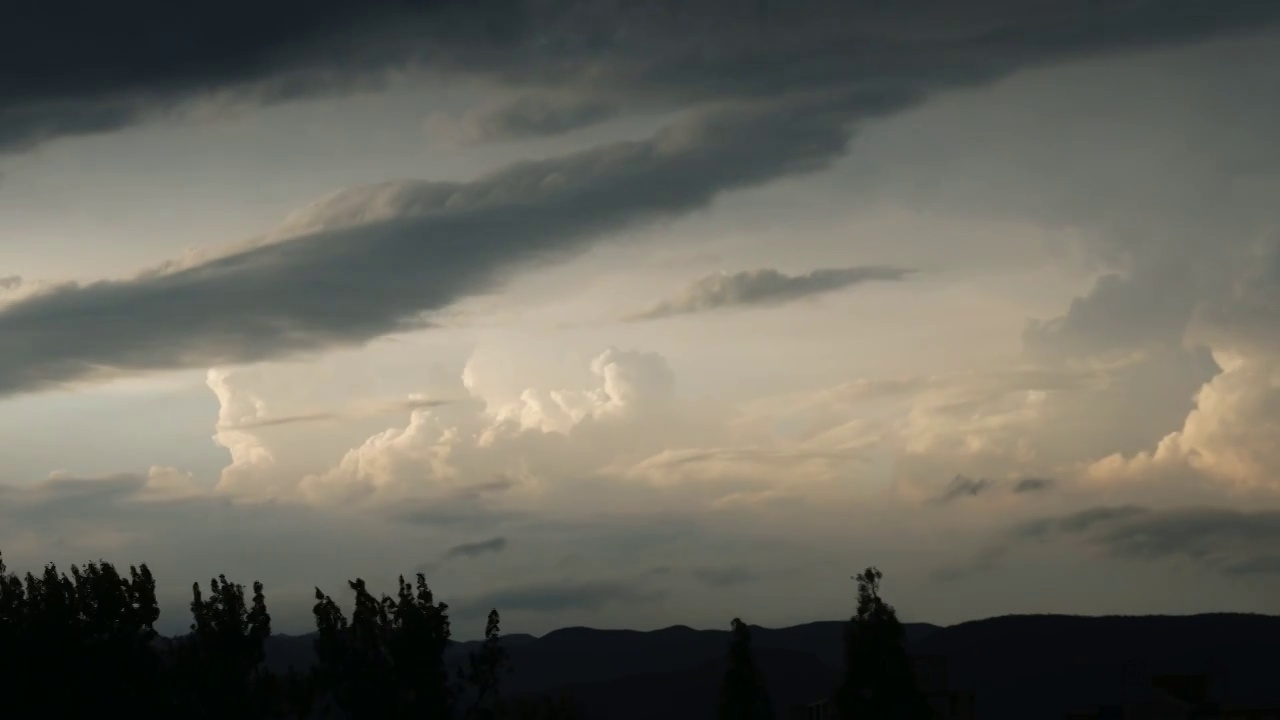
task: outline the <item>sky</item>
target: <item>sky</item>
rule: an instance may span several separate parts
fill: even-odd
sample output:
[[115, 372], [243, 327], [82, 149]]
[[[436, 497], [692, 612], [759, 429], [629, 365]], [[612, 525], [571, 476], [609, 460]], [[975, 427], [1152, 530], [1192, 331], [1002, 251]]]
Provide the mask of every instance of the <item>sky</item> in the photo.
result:
[[11, 571], [98, 560], [148, 564], [157, 576], [165, 632], [184, 629], [191, 584], [224, 573], [235, 582], [263, 581], [276, 631], [306, 632], [316, 586], [342, 599], [355, 576], [389, 593], [397, 575], [421, 572], [451, 608], [458, 637], [478, 637], [490, 606], [502, 611], [505, 631], [540, 634], [558, 627], [724, 627], [733, 616], [771, 627], [850, 615], [857, 593], [850, 576], [874, 564], [903, 619], [944, 624], [1008, 613], [1280, 612], [1280, 143], [1280, 5], [1262, 0], [982, 0], [960, 4], [866, 0], [624, 2], [620, 0], [283, 1], [266, 8], [229, 2], [37, 8], [1, 28], [0, 114], [0, 552]]

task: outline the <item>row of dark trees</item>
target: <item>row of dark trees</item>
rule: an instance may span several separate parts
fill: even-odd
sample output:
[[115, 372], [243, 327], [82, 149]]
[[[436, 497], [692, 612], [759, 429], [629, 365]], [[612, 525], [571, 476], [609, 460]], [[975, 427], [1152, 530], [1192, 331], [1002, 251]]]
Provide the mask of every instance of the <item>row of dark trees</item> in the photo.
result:
[[[360, 578], [348, 583], [356, 598], [349, 618], [331, 597], [316, 589], [316, 665], [281, 675], [266, 669], [264, 647], [272, 629], [262, 584], [254, 583], [248, 598], [244, 587], [221, 576], [210, 581], [207, 592], [193, 584], [191, 633], [174, 639], [161, 638], [154, 627], [159, 617], [155, 580], [145, 564], [122, 573], [107, 561], [71, 567], [69, 575], [49, 564], [40, 575], [8, 573], [0, 559], [0, 696], [11, 717], [83, 718], [124, 714], [133, 718], [301, 719], [327, 717], [354, 720], [444, 719], [481, 720], [572, 720], [582, 715], [566, 698], [504, 696], [501, 680], [512, 668], [500, 640], [500, 617], [495, 609], [488, 615], [483, 642], [451, 671], [445, 653], [452, 640], [447, 604], [436, 599], [421, 573], [413, 584], [400, 577], [396, 595], [375, 597]], [[880, 573], [871, 567], [859, 576], [859, 607], [846, 628], [846, 676], [832, 697], [845, 717], [917, 720], [930, 716], [914, 687], [901, 625], [892, 607], [879, 596]], [[748, 626], [735, 618], [719, 706], [721, 720], [771, 720], [775, 715], [764, 682], [753, 660]]]
[[332, 598], [316, 589], [317, 663], [312, 669], [278, 674], [266, 669], [264, 646], [272, 630], [262, 584], [255, 582], [248, 598], [244, 587], [221, 576], [210, 581], [207, 591], [193, 584], [191, 633], [173, 639], [161, 638], [154, 627], [159, 617], [155, 580], [145, 564], [123, 573], [107, 561], [71, 567], [69, 575], [49, 564], [41, 574], [9, 574], [0, 559], [0, 695], [8, 717], [83, 718], [123, 714], [134, 719], [209, 718], [242, 720], [327, 717], [354, 720], [442, 719], [487, 720], [571, 720], [581, 715], [565, 698], [502, 696], [500, 682], [511, 666], [500, 640], [500, 619], [496, 609], [489, 614], [483, 643], [451, 673], [444, 654], [452, 636], [446, 603], [437, 602], [421, 573], [412, 585], [401, 576], [396, 596], [375, 597], [360, 578], [349, 583], [356, 598], [349, 618]]

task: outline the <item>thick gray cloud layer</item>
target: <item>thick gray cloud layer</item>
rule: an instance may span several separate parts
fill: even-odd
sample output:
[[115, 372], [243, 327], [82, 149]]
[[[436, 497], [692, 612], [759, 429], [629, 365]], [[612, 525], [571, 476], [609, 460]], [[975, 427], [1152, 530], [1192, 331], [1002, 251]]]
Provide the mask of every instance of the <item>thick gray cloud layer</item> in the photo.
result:
[[0, 151], [25, 148], [59, 136], [111, 131], [174, 108], [177, 103], [205, 94], [230, 93], [248, 101], [271, 102], [348, 90], [379, 82], [390, 71], [412, 64], [442, 63], [465, 47], [498, 46], [526, 33], [522, 3], [511, 0], [420, 0], [405, 3], [397, 0], [284, 0], [267, 6], [245, 0], [188, 3], [180, 7], [152, 0], [106, 5], [85, 0], [74, 0], [54, 8], [34, 3], [0, 26], [0, 66], [17, 69], [0, 79]]
[[276, 2], [268, 8], [242, 0], [174, 6], [150, 0], [118, 6], [79, 0], [49, 8], [37, 3], [0, 28], [0, 66], [19, 69], [0, 78], [0, 149], [26, 147], [52, 137], [117, 129], [199, 95], [217, 93], [263, 103], [365, 87], [395, 70], [420, 67], [482, 74], [514, 84], [565, 84], [595, 93], [626, 93], [676, 102], [725, 96], [748, 97], [859, 84], [908, 86], [914, 89], [984, 81], [1030, 64], [1094, 51], [1184, 40], [1275, 22], [1280, 10], [1268, 0], [1158, 0], [1108, 5], [1052, 0], [1024, 3], [992, 0], [945, 7], [934, 3], [825, 0], [754, 3], [749, 9], [729, 0], [640, 3], [592, 0], [329, 0]]
[[304, 233], [188, 267], [172, 267], [127, 279], [55, 288], [0, 307], [0, 395], [101, 375], [259, 360], [359, 344], [375, 337], [426, 325], [424, 314], [491, 287], [528, 263], [555, 259], [628, 225], [702, 208], [720, 193], [823, 167], [844, 151], [855, 121], [905, 108], [938, 89], [993, 80], [1025, 67], [1083, 54], [1205, 38], [1220, 32], [1265, 26], [1280, 17], [1280, 4], [1242, 0], [1162, 0], [1087, 8], [1068, 0], [1028, 3], [988, 2], [956, 9], [830, 0], [762, 4], [749, 13], [724, 0], [661, 5], [537, 0], [487, 0], [483, 2], [355, 3], [324, 1], [249, 13], [243, 2], [174, 10], [150, 2], [107, 11], [97, 5], [43, 10], [0, 30], [0, 64], [22, 70], [0, 80], [0, 148], [23, 146], [55, 135], [111, 129], [194, 94], [225, 90], [262, 101], [345, 89], [405, 65], [484, 73], [507, 81], [549, 84], [588, 98], [620, 93], [678, 106], [704, 105], [649, 140], [611, 144], [568, 156], [515, 165], [470, 183], [406, 182], [350, 191], [316, 208]]
[[462, 120], [463, 135], [468, 141], [479, 142], [515, 140], [532, 137], [557, 135], [598, 123], [615, 115], [618, 110], [613, 103], [586, 97], [526, 94], [493, 107], [481, 108], [466, 114]]
[[655, 320], [675, 316], [701, 313], [736, 307], [778, 305], [808, 297], [829, 293], [870, 281], [900, 280], [912, 271], [906, 269], [878, 266], [840, 268], [823, 268], [800, 275], [788, 275], [773, 269], [765, 269], [708, 275], [695, 281], [676, 298], [662, 301], [647, 309], [626, 317], [631, 321]]
[[[843, 150], [850, 137], [849, 119], [893, 111], [914, 98], [895, 92], [854, 93], [698, 113], [644, 141], [621, 142], [554, 159], [520, 163], [470, 183], [412, 182], [388, 184], [341, 194], [311, 210], [312, 231], [175, 271], [83, 285], [65, 285], [0, 308], [0, 394], [27, 390], [100, 373], [106, 368], [136, 371], [252, 361], [358, 343], [389, 333], [425, 326], [422, 314], [487, 288], [521, 266], [562, 256], [607, 232], [629, 224], [703, 207], [720, 192], [823, 166]], [[386, 219], [364, 220], [369, 212], [381, 208]]]

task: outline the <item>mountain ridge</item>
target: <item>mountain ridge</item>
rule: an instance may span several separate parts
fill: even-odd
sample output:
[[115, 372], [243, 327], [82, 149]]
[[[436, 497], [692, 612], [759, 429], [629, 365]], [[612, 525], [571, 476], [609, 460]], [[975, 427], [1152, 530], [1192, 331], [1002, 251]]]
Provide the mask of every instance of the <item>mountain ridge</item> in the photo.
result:
[[[1207, 613], [1194, 615], [1111, 615], [1007, 614], [944, 626], [905, 622], [909, 653], [946, 657], [950, 686], [975, 692], [976, 717], [993, 720], [1063, 717], [1070, 709], [1125, 701], [1145, 680], [1140, 676], [1166, 672], [1207, 672], [1214, 676], [1213, 691], [1220, 700], [1280, 707], [1280, 616], [1251, 613]], [[503, 637], [514, 671], [504, 679], [504, 692], [566, 694], [576, 699], [594, 720], [636, 720], [657, 716], [679, 720], [712, 716], [729, 640], [729, 631], [674, 625], [654, 630], [604, 629], [576, 626], [555, 629], [540, 636], [517, 633]], [[777, 628], [751, 626], [753, 651], [778, 711], [827, 696], [843, 672], [843, 621], [819, 621]], [[273, 636], [266, 645], [268, 665], [275, 670], [308, 667], [314, 656], [310, 643], [315, 635]], [[445, 653], [450, 663], [461, 663], [479, 641], [454, 642]]]

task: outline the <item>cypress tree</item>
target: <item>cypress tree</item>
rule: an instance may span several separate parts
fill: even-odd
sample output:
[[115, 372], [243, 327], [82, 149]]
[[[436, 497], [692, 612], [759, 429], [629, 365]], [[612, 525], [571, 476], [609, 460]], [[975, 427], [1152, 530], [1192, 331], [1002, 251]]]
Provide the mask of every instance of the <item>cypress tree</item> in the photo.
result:
[[756, 667], [751, 648], [750, 628], [737, 617], [730, 622], [732, 631], [727, 660], [728, 667], [724, 676], [720, 693], [718, 716], [720, 720], [772, 720], [775, 715], [762, 677]]

